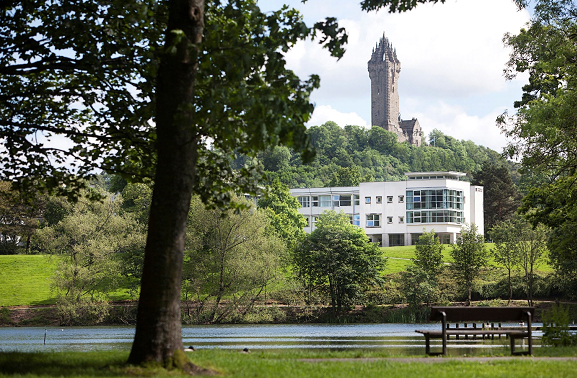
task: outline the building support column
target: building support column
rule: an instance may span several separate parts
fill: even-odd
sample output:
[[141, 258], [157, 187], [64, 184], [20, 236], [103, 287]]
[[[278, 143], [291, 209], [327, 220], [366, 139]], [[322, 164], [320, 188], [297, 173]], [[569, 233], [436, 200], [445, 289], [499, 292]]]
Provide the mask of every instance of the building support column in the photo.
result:
[[382, 236], [382, 246], [385, 247], [389, 247], [389, 234], [385, 233], [383, 233]]

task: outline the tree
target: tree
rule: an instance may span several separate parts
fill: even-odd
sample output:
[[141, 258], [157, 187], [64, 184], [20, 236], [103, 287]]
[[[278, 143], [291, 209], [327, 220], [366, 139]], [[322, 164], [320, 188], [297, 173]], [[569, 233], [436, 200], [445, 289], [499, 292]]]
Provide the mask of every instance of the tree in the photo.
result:
[[230, 210], [224, 212], [217, 209], [207, 210], [199, 198], [193, 198], [188, 222], [185, 248], [184, 283], [185, 291], [191, 299], [195, 299], [196, 319], [201, 322], [220, 323], [234, 312], [246, 313], [253, 307], [254, 303], [264, 292], [266, 286], [280, 278], [281, 265], [288, 260], [286, 254], [287, 249], [283, 241], [270, 227], [268, 212], [253, 208], [247, 203], [248, 208], [237, 212]]
[[339, 168], [335, 173], [334, 171], [332, 179], [327, 186], [333, 187], [344, 186], [358, 186], [362, 179], [361, 173], [359, 169], [355, 166], [351, 167], [345, 167]]
[[490, 230], [499, 223], [512, 218], [516, 211], [520, 205], [520, 196], [516, 187], [507, 168], [504, 164], [497, 164], [491, 161], [486, 161], [483, 165], [480, 171], [473, 174], [473, 184], [484, 186], [484, 210], [485, 230]]
[[415, 258], [412, 258], [413, 266], [408, 267], [407, 271], [402, 273], [401, 280], [402, 290], [410, 306], [418, 306], [424, 302], [428, 305], [437, 300], [440, 296], [440, 292], [438, 282], [438, 275], [443, 271], [443, 257], [442, 253], [444, 248], [439, 239], [435, 234], [434, 229], [427, 233], [424, 229], [422, 235], [420, 235], [415, 249]]
[[494, 258], [495, 262], [503, 266], [507, 270], [507, 274], [509, 289], [509, 296], [508, 305], [510, 304], [513, 295], [512, 272], [519, 267], [521, 260], [520, 252], [516, 247], [515, 224], [510, 219], [494, 226], [492, 233], [495, 244], [495, 248], [491, 250]]
[[[94, 176], [100, 168], [134, 181], [153, 177], [155, 183], [151, 208], [135, 339], [129, 361], [136, 364], [154, 360], [170, 367], [175, 352], [182, 349], [179, 304], [184, 237], [192, 191], [221, 205], [229, 202], [232, 189], [239, 186], [249, 192], [257, 192], [257, 168], [248, 166], [233, 174], [230, 163], [234, 150], [253, 155], [269, 146], [280, 144], [295, 147], [308, 160], [313, 155], [303, 127], [313, 109], [309, 99], [310, 92], [320, 84], [317, 75], [304, 82], [285, 67], [284, 54], [299, 40], [317, 33], [327, 36], [319, 39], [336, 56], [341, 56], [346, 35], [333, 18], [306, 27], [297, 11], [286, 8], [265, 15], [252, 1], [210, 2], [205, 10], [204, 0], [172, 0], [168, 2], [103, 0], [59, 3], [43, 1], [16, 0], [3, 4], [0, 22], [3, 44], [0, 53], [0, 84], [2, 91], [0, 118], [0, 136], [4, 142], [0, 178], [14, 182], [19, 189], [42, 190], [65, 194], [75, 200], [86, 183], [82, 178]], [[67, 139], [72, 147], [62, 147], [50, 142], [52, 138]]]
[[529, 74], [529, 83], [524, 86], [522, 99], [516, 102], [517, 114], [510, 117], [505, 114], [498, 120], [506, 135], [513, 138], [507, 149], [510, 156], [521, 157], [522, 172], [539, 178], [539, 185], [532, 186], [524, 198], [520, 211], [530, 220], [534, 227], [541, 223], [554, 229], [550, 245], [551, 253], [560, 274], [565, 267], [570, 267], [577, 257], [573, 248], [566, 248], [575, 244], [575, 234], [571, 232], [577, 224], [577, 153], [577, 145], [574, 137], [577, 132], [577, 121], [574, 115], [577, 104], [577, 65], [574, 58], [577, 53], [577, 23], [575, 19], [576, 5], [571, 0], [541, 0], [536, 3], [534, 15], [528, 27], [515, 35], [507, 35], [504, 42], [513, 49], [505, 71], [509, 78], [523, 71]]
[[32, 204], [22, 199], [18, 192], [11, 190], [11, 184], [7, 182], [0, 182], [0, 254], [15, 254], [21, 251], [25, 253], [30, 253], [30, 244], [31, 238], [38, 226], [45, 206], [45, 199], [41, 196], [34, 198]]
[[326, 289], [329, 294], [333, 311], [341, 312], [344, 307], [354, 303], [362, 291], [363, 287], [380, 282], [380, 275], [385, 266], [386, 261], [379, 247], [375, 244], [370, 242], [363, 229], [352, 225], [347, 214], [331, 211], [326, 211], [317, 219], [316, 228], [303, 242], [297, 249], [295, 253], [295, 268], [299, 277], [305, 281], [307, 285], [320, 289]]
[[109, 307], [105, 302], [108, 293], [118, 287], [121, 269], [122, 255], [131, 249], [144, 249], [144, 230], [133, 218], [118, 215], [122, 198], [117, 196], [114, 200], [108, 196], [104, 202], [90, 202], [86, 200], [80, 201], [74, 205], [71, 213], [54, 225], [47, 226], [38, 230], [33, 239], [36, 248], [42, 252], [64, 257], [59, 264], [54, 276], [54, 286], [58, 294], [58, 308], [62, 323], [70, 325], [79, 322], [101, 321], [108, 312]]
[[304, 228], [307, 224], [306, 219], [299, 213], [300, 205], [297, 199], [291, 195], [289, 187], [275, 180], [267, 191], [266, 195], [258, 200], [258, 208], [267, 213], [270, 220], [270, 225], [274, 231], [285, 243], [287, 248], [292, 251], [305, 236]]
[[573, 299], [577, 298], [577, 238], [566, 237], [569, 235], [574, 235], [577, 230], [577, 225], [574, 223], [568, 223], [558, 227], [552, 231], [548, 244], [550, 262], [554, 268], [556, 273], [557, 282], [562, 290], [567, 294], [569, 298]]
[[541, 225], [534, 227], [528, 222], [519, 220], [515, 228], [518, 239], [516, 243], [520, 256], [520, 265], [524, 274], [528, 305], [533, 306], [533, 298], [535, 275], [535, 268], [542, 263], [547, 252], [547, 242], [550, 230], [547, 226]]
[[443, 253], [444, 247], [441, 243], [439, 237], [435, 234], [434, 230], [427, 232], [424, 230], [422, 235], [420, 235], [415, 249], [415, 258], [413, 258], [413, 264], [421, 270], [434, 279], [436, 278], [443, 268]]
[[456, 242], [452, 247], [450, 253], [454, 261], [451, 265], [451, 269], [455, 277], [462, 288], [466, 290], [468, 294], [467, 299], [470, 305], [474, 279], [478, 277], [482, 268], [486, 266], [487, 262], [487, 251], [484, 242], [483, 235], [479, 234], [476, 224], [462, 227], [460, 235], [457, 238]]

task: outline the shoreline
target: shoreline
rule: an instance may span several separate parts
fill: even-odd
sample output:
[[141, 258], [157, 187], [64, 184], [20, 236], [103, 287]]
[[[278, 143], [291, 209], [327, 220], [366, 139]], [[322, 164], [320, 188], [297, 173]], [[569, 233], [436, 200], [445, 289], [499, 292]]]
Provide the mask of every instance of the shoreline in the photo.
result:
[[[335, 317], [329, 306], [315, 306], [275, 304], [263, 304], [254, 307], [256, 315], [245, 320], [219, 322], [218, 324], [286, 324], [321, 323], [345, 324], [364, 323], [421, 323], [427, 320], [427, 305], [416, 309], [410, 308], [406, 304], [395, 305], [379, 305], [357, 306]], [[0, 327], [29, 327], [88, 326], [131, 326], [136, 324], [136, 317], [137, 301], [131, 302], [112, 302], [109, 313], [102, 321], [97, 322], [80, 320], [71, 324], [65, 324], [59, 316], [57, 306], [52, 305], [13, 306], [0, 308]], [[555, 301], [535, 301], [536, 313], [534, 321], [541, 322], [541, 312], [552, 307]], [[184, 312], [185, 307], [183, 303], [183, 325], [217, 324], [217, 323], [204, 323], [191, 321]], [[513, 301], [511, 306], [527, 306], [526, 301]], [[463, 302], [454, 302], [451, 306], [463, 306]], [[477, 302], [472, 304], [486, 306], [486, 302]], [[561, 302], [564, 304], [577, 305], [573, 302]]]

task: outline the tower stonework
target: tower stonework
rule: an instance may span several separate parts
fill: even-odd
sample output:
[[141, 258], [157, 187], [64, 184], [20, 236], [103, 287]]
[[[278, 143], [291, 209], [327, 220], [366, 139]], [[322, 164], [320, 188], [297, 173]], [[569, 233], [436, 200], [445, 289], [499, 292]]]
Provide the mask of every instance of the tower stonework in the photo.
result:
[[371, 125], [378, 126], [396, 134], [399, 142], [406, 141], [416, 146], [421, 146], [421, 129], [417, 119], [405, 120], [401, 120], [399, 109], [398, 81], [401, 68], [401, 64], [398, 58], [395, 50], [384, 35], [374, 49], [368, 64], [368, 69], [371, 82]]

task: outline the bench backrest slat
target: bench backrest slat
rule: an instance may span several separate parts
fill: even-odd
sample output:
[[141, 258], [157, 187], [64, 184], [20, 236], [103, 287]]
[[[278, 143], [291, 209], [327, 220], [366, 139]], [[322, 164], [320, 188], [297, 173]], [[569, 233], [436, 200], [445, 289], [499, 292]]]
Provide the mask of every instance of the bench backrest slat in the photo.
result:
[[495, 322], [500, 321], [526, 321], [527, 317], [526, 312], [529, 311], [533, 319], [535, 307], [443, 307], [433, 306], [431, 309], [430, 320], [435, 321], [443, 320], [440, 311], [446, 312], [446, 320], [450, 322], [473, 321]]

